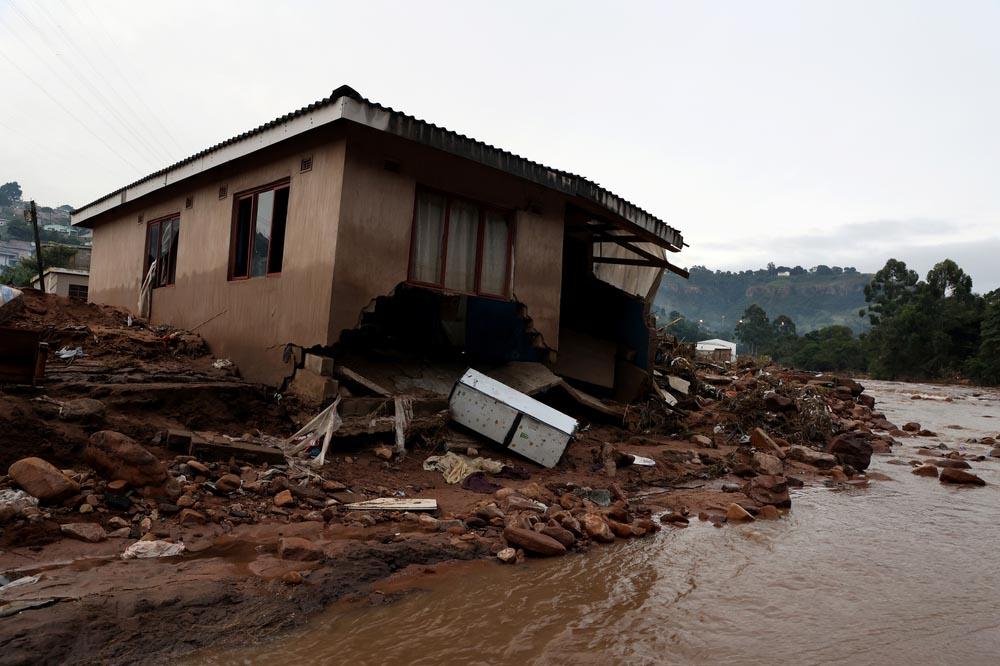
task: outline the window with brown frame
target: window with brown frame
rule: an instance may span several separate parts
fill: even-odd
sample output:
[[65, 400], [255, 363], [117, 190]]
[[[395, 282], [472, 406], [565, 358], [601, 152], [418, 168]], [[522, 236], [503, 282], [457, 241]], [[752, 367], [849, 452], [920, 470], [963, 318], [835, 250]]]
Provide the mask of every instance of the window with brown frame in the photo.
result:
[[286, 222], [289, 198], [289, 182], [280, 183], [235, 195], [230, 257], [229, 279], [241, 279], [280, 274], [281, 270]]
[[409, 277], [411, 282], [438, 287], [453, 291], [493, 296], [508, 296], [509, 289], [513, 228], [510, 213], [490, 206], [465, 199], [424, 189], [417, 189], [411, 245]]
[[175, 284], [175, 280], [178, 243], [179, 237], [179, 213], [151, 221], [147, 225], [146, 254], [145, 258], [143, 276], [147, 275], [152, 264], [156, 261], [156, 266], [151, 284], [153, 288]]
[[68, 287], [68, 297], [72, 299], [84, 301], [88, 300], [88, 285], [69, 284]]

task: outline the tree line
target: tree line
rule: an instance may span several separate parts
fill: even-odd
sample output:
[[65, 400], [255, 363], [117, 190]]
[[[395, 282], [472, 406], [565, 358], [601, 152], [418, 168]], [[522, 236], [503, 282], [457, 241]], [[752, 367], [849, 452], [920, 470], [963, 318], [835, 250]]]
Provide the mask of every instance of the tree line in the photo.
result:
[[[767, 355], [784, 364], [806, 370], [862, 372], [881, 379], [910, 379], [933, 380], [967, 378], [986, 384], [1000, 384], [1000, 288], [981, 296], [972, 291], [972, 279], [954, 261], [947, 259], [935, 265], [923, 280], [902, 261], [891, 258], [864, 288], [866, 306], [857, 315], [868, 318], [871, 329], [856, 336], [848, 326], [827, 326], [799, 336], [793, 319], [783, 314], [771, 320], [765, 310], [756, 303], [747, 306], [731, 334], [740, 344], [742, 354]], [[682, 340], [694, 341], [707, 338], [729, 336], [710, 331], [696, 322], [678, 320], [668, 329]], [[669, 320], [676, 320], [681, 314], [672, 311]]]

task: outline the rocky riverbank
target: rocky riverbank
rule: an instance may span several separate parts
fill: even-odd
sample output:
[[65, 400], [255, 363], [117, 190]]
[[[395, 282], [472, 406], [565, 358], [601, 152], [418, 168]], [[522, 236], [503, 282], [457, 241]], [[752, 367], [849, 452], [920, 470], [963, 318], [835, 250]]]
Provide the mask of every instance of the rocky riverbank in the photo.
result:
[[[469, 558], [516, 564], [526, 558], [560, 556], [702, 520], [721, 526], [730, 521], [779, 520], [791, 507], [790, 486], [821, 483], [834, 487], [864, 487], [880, 477], [865, 474], [872, 454], [888, 454], [901, 438], [928, 438], [928, 463], [944, 472], [941, 482], [977, 483], [962, 467], [969, 454], [932, 448], [933, 434], [912, 423], [900, 428], [886, 420], [858, 382], [744, 362], [723, 367], [699, 361], [683, 346], [663, 336], [656, 358], [655, 383], [642, 398], [624, 406], [605, 400], [592, 410], [559, 396], [538, 396], [574, 413], [585, 424], [554, 469], [539, 467], [452, 425], [437, 396], [423, 396], [402, 436], [406, 450], [390, 446], [394, 434], [361, 384], [342, 392], [343, 423], [323, 466], [315, 464], [315, 446], [293, 446], [288, 436], [313, 417], [318, 408], [241, 381], [231, 363], [213, 358], [196, 333], [148, 327], [118, 311], [28, 292], [17, 308], [4, 314], [2, 325], [42, 329], [53, 347], [79, 346], [86, 355], [51, 364], [42, 387], [5, 387], [0, 415], [5, 434], [0, 497], [0, 663], [45, 663], [134, 662], [178, 656], [208, 645], [234, 645], [264, 639], [295, 626], [337, 598], [366, 596], [372, 583], [407, 567]], [[377, 499], [401, 502], [399, 510], [371, 510], [362, 503]], [[430, 512], [406, 500], [434, 500]]]

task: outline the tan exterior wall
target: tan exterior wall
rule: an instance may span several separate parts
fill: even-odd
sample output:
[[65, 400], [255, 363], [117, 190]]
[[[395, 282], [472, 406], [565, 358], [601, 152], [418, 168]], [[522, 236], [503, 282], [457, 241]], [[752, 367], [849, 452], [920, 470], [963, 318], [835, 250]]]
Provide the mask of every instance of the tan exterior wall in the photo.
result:
[[[376, 297], [390, 293], [398, 284], [407, 280], [415, 193], [418, 184], [516, 211], [513, 262], [513, 296], [527, 306], [527, 313], [548, 346], [555, 349], [558, 343], [558, 329], [565, 200], [561, 195], [520, 179], [441, 152], [361, 128], [353, 128], [349, 133], [339, 233], [338, 259], [335, 266], [331, 326], [331, 338], [357, 325], [362, 310]], [[399, 165], [398, 174], [386, 169], [386, 159]]]
[[[143, 271], [146, 224], [136, 220], [141, 212], [144, 222], [177, 212], [181, 213], [175, 285], [154, 289], [150, 320], [189, 329], [198, 326], [216, 356], [231, 358], [249, 380], [275, 384], [290, 371], [281, 362], [282, 346], [288, 342], [304, 345], [328, 344], [328, 324], [346, 144], [340, 139], [306, 149], [285, 146], [282, 154], [257, 157], [233, 165], [229, 174], [216, 174], [190, 189], [167, 192], [113, 220], [98, 223], [94, 230], [90, 300], [136, 310]], [[236, 281], [227, 280], [234, 194], [289, 177], [290, 195], [281, 275]], [[299, 173], [301, 157], [313, 155], [312, 171]], [[219, 200], [218, 191], [225, 184], [229, 196]], [[185, 209], [185, 198], [193, 195], [193, 207]]]

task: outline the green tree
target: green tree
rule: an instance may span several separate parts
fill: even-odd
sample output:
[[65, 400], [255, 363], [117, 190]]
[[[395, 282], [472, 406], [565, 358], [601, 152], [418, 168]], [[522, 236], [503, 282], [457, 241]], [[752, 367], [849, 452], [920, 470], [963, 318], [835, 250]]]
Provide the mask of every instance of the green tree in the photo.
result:
[[977, 355], [972, 361], [971, 366], [972, 374], [980, 381], [990, 384], [1000, 384], [1000, 288], [987, 293], [983, 298], [984, 306], [984, 313], [981, 325], [980, 346]]
[[9, 206], [21, 200], [22, 193], [22, 189], [16, 181], [12, 181], [2, 185], [0, 185], [0, 206]]
[[734, 332], [737, 339], [747, 346], [750, 354], [755, 355], [769, 352], [774, 338], [774, 331], [765, 311], [758, 304], [752, 304], [745, 309], [741, 318], [737, 324]]
[[[0, 283], [13, 285], [18, 287], [29, 286], [38, 275], [37, 262], [34, 256], [23, 258], [12, 266], [6, 268], [0, 275]], [[73, 257], [76, 253], [76, 249], [63, 246], [52, 246], [41, 249], [44, 268], [57, 267], [68, 267]]]

